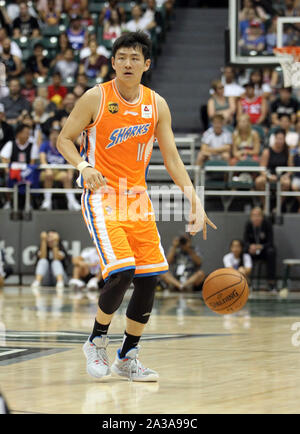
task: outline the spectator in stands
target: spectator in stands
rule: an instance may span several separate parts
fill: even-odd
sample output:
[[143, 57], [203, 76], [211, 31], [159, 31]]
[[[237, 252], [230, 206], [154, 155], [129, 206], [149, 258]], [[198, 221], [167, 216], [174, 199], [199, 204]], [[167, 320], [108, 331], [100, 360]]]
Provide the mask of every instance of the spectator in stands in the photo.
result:
[[259, 125], [264, 124], [266, 120], [268, 111], [268, 107], [265, 98], [261, 96], [255, 96], [255, 86], [253, 82], [249, 82], [244, 85], [245, 91], [245, 96], [240, 98], [237, 109], [237, 119], [243, 114], [248, 114], [250, 119], [250, 123]]
[[[43, 142], [40, 148], [40, 163], [43, 164], [55, 165], [66, 164], [64, 157], [59, 153], [56, 147], [57, 138], [59, 137], [60, 127], [52, 126], [50, 133], [49, 140]], [[46, 169], [42, 173], [40, 178], [45, 188], [52, 188], [54, 181], [62, 183], [64, 188], [71, 189], [73, 180], [74, 170], [70, 169], [66, 170], [50, 169]], [[66, 194], [68, 205], [68, 210], [80, 210], [81, 208], [75, 197], [73, 191]], [[52, 210], [52, 193], [46, 192], [44, 195], [44, 200], [41, 206], [42, 210]]]
[[233, 119], [236, 109], [235, 101], [233, 97], [224, 97], [224, 86], [220, 80], [214, 80], [212, 83], [212, 87], [214, 91], [213, 95], [209, 99], [207, 105], [207, 112], [209, 120], [211, 121], [215, 114], [220, 114], [224, 117], [225, 123], [229, 125], [233, 123]]
[[84, 89], [84, 91], [87, 91], [89, 88], [88, 84], [88, 80], [87, 76], [83, 73], [81, 74], [79, 73], [77, 77], [77, 84], [82, 86]]
[[63, 60], [59, 60], [56, 65], [55, 68], [55, 72], [58, 71], [61, 75], [63, 81], [67, 80], [69, 78], [75, 79], [78, 69], [78, 65], [76, 61], [74, 59], [74, 53], [72, 48], [67, 48], [65, 52]]
[[35, 273], [35, 279], [31, 285], [31, 288], [34, 294], [38, 296], [40, 293], [40, 288], [42, 284], [48, 286], [50, 286], [56, 283], [56, 287], [57, 295], [62, 296], [64, 289], [64, 283], [67, 279], [66, 271], [69, 261], [69, 257], [61, 241], [59, 234], [54, 231], [43, 231], [40, 235], [40, 246], [37, 255], [37, 261]]
[[5, 120], [5, 111], [4, 106], [1, 102], [0, 105], [0, 151], [1, 151], [3, 147], [8, 141], [12, 141], [14, 138], [14, 131], [11, 125], [8, 124]]
[[75, 95], [76, 99], [76, 101], [84, 94], [85, 90], [85, 89], [82, 85], [78, 84], [73, 88], [73, 94]]
[[124, 31], [134, 32], [138, 31], [142, 31], [146, 33], [149, 37], [151, 37], [150, 32], [150, 30], [154, 28], [156, 25], [155, 21], [150, 21], [148, 16], [144, 18], [142, 10], [140, 6], [138, 5], [134, 5], [131, 12], [132, 18], [132, 19], [125, 24], [124, 27]]
[[263, 82], [264, 77], [263, 76], [263, 71], [260, 69], [256, 69], [258, 70], [253, 70], [250, 75], [250, 80], [254, 85], [255, 96], [262, 96], [266, 98], [269, 98], [272, 92], [272, 90], [269, 84]]
[[266, 41], [265, 37], [261, 28], [261, 23], [257, 20], [252, 20], [249, 27], [248, 32], [244, 33], [243, 38], [239, 41], [239, 45], [241, 48], [241, 55], [249, 55], [251, 51], [255, 51], [260, 54], [265, 49]]
[[24, 110], [29, 113], [31, 109], [31, 105], [25, 98], [21, 96], [21, 88], [20, 83], [18, 79], [12, 78], [9, 83], [9, 89], [10, 93], [8, 97], [3, 98], [0, 102], [4, 105], [6, 116], [7, 122], [12, 125], [16, 126], [20, 119], [20, 117]]
[[52, 74], [52, 84], [48, 86], [48, 100], [52, 101], [53, 102], [58, 106], [56, 107], [60, 107], [63, 100], [67, 94], [68, 92], [67, 88], [60, 83], [62, 83], [62, 79], [61, 74], [57, 71]]
[[232, 161], [231, 161], [233, 165], [240, 161], [251, 158], [256, 161], [259, 161], [260, 147], [260, 137], [257, 131], [253, 130], [250, 120], [249, 115], [244, 114], [239, 117], [238, 121], [237, 126], [233, 134], [233, 157]]
[[[267, 30], [266, 37], [266, 50], [268, 54], [273, 54], [273, 49], [278, 46], [277, 45], [277, 16], [273, 17], [270, 25]], [[283, 33], [282, 38], [283, 36], [283, 46], [289, 45], [289, 36], [287, 33]]]
[[12, 54], [11, 53], [11, 39], [7, 38], [3, 40], [2, 46], [3, 50], [1, 55], [0, 56], [0, 62], [1, 62], [5, 65], [6, 71], [6, 77], [9, 79], [16, 77], [16, 78], [20, 76], [23, 68], [22, 63], [20, 58]]
[[[20, 15], [20, 7], [21, 3], [24, 3], [24, 0], [16, 0], [13, 2], [7, 2], [7, 7], [6, 5], [7, 13], [12, 23], [16, 18], [18, 18]], [[28, 2], [28, 9], [30, 16], [37, 18], [37, 14], [34, 7], [34, 4], [30, 2]]]
[[43, 140], [43, 134], [42, 136], [41, 126], [39, 123], [35, 123], [32, 117], [29, 113], [25, 112], [22, 118], [21, 124], [22, 123], [30, 128], [30, 136], [40, 149], [40, 146]]
[[202, 260], [201, 255], [197, 248], [193, 248], [191, 239], [189, 235], [185, 234], [175, 238], [174, 238], [167, 257], [168, 262], [171, 270], [161, 276], [161, 279], [173, 288], [180, 291], [200, 290], [205, 277], [204, 273], [201, 269]]
[[81, 16], [82, 16], [85, 10], [88, 9], [88, 0], [65, 0], [64, 3], [64, 9], [66, 13], [70, 16], [74, 15], [75, 14]]
[[249, 253], [253, 262], [260, 260], [265, 261], [267, 268], [267, 274], [268, 286], [270, 291], [276, 291], [276, 251], [273, 240], [273, 229], [271, 224], [264, 216], [262, 209], [258, 207], [256, 207], [251, 210], [250, 221], [246, 222], [244, 233], [244, 238], [245, 252]]
[[56, 26], [59, 24], [60, 20], [61, 10], [61, 5], [62, 7], [61, 1], [53, 0], [49, 0], [45, 1], [43, 0], [39, 0], [37, 7], [39, 13], [42, 20], [46, 25], [51, 26]]
[[241, 38], [245, 37], [249, 31], [249, 27], [250, 29], [251, 22], [257, 21], [262, 30], [264, 30], [264, 26], [263, 25], [259, 19], [256, 13], [254, 8], [249, 8], [246, 13], [245, 15], [245, 19], [241, 21], [240, 22], [239, 26], [240, 30], [240, 34]]
[[91, 52], [89, 45], [92, 42], [90, 41], [95, 41], [97, 44], [97, 54], [105, 56], [108, 59], [110, 56], [110, 52], [102, 45], [98, 45], [97, 41], [97, 37], [95, 33], [91, 33], [89, 36], [88, 42], [88, 46], [87, 46], [80, 50], [80, 60], [86, 59], [86, 58], [90, 56]]
[[238, 84], [235, 80], [235, 71], [233, 67], [231, 66], [225, 66], [224, 70], [224, 74], [222, 78], [222, 83], [224, 86], [224, 96], [227, 97], [234, 97], [236, 98], [241, 96], [244, 92], [244, 88]]
[[285, 140], [290, 150], [295, 148], [298, 144], [299, 140], [299, 135], [292, 126], [291, 119], [290, 115], [284, 114], [279, 117], [278, 123], [279, 122], [278, 126], [275, 127], [270, 129], [269, 132], [270, 137], [269, 138], [269, 146], [273, 146], [275, 142], [275, 132], [281, 129], [284, 130], [286, 135]]
[[240, 23], [242, 21], [247, 20], [248, 15], [250, 10], [254, 10], [257, 17], [261, 19], [262, 21], [266, 21], [269, 17], [269, 15], [265, 9], [264, 8], [262, 3], [261, 5], [259, 0], [255, 2], [252, 0], [244, 0], [242, 9], [239, 13], [239, 19]]
[[19, 5], [20, 9], [20, 13], [18, 17], [13, 21], [13, 38], [20, 38], [21, 36], [25, 36], [29, 37], [36, 38], [40, 37], [40, 31], [38, 22], [36, 18], [30, 15], [27, 3], [23, 2]]
[[54, 59], [52, 60], [50, 65], [52, 69], [55, 65], [56, 65], [58, 61], [64, 60], [65, 53], [68, 48], [72, 48], [70, 43], [66, 32], [63, 32], [59, 35], [58, 40], [58, 52]]
[[114, 9], [110, 12], [109, 18], [105, 18], [103, 22], [103, 39], [105, 40], [109, 40], [113, 43], [120, 36], [122, 32], [121, 23], [118, 12]]
[[103, 281], [101, 277], [101, 269], [100, 265], [99, 256], [95, 247], [84, 248], [78, 257], [74, 257], [72, 261], [73, 265], [73, 269], [72, 278], [69, 282], [70, 289], [73, 293], [72, 298], [77, 299], [81, 299], [84, 295], [84, 291], [87, 290], [87, 297], [91, 300], [95, 300], [98, 296], [99, 282], [101, 287], [103, 285]]
[[90, 56], [84, 60], [82, 62], [79, 68], [79, 73], [83, 73], [90, 79], [101, 78], [103, 82], [103, 80], [107, 74], [108, 70], [108, 62], [107, 58], [102, 55], [97, 54], [97, 44], [95, 41], [91, 41], [89, 45], [91, 52]]
[[[292, 158], [293, 166], [300, 168], [300, 140], [297, 147], [293, 150], [292, 154]], [[296, 191], [300, 191], [300, 172], [295, 172], [293, 175], [292, 180], [291, 189], [296, 192]], [[300, 195], [296, 198], [298, 202], [298, 213], [300, 213]]]
[[[16, 42], [12, 40], [11, 39], [10, 48], [10, 54], [19, 58], [22, 59], [22, 52], [20, 48]], [[0, 55], [3, 51], [3, 44], [4, 40], [6, 40], [8, 36], [8, 30], [7, 32], [6, 28], [0, 28]]]
[[44, 47], [42, 43], [41, 42], [37, 42], [34, 46], [33, 56], [32, 54], [27, 61], [26, 66], [29, 69], [33, 72], [35, 78], [42, 77], [47, 77], [50, 65], [50, 61], [49, 60], [43, 53]]
[[32, 104], [37, 95], [37, 89], [35, 84], [34, 83], [34, 77], [33, 73], [31, 69], [25, 69], [24, 74], [24, 84], [21, 90], [21, 95], [31, 104]]
[[63, 101], [62, 108], [56, 112], [56, 118], [60, 120], [64, 117], [68, 117], [75, 105], [76, 98], [74, 94], [72, 93], [68, 93], [65, 97]]
[[46, 109], [48, 102], [45, 98], [37, 97], [34, 101], [32, 106], [33, 110], [32, 113], [32, 117], [34, 122], [42, 127], [42, 126], [50, 117], [54, 115], [53, 111], [52, 113], [46, 112]]
[[249, 279], [251, 274], [252, 268], [252, 261], [251, 257], [248, 253], [244, 253], [244, 245], [242, 241], [238, 239], [232, 239], [230, 246], [230, 253], [226, 254], [223, 258], [223, 263], [225, 268], [233, 268], [241, 273], [246, 276], [247, 280]]
[[292, 89], [287, 87], [282, 87], [279, 93], [279, 97], [271, 105], [271, 118], [272, 126], [276, 126], [279, 125], [279, 116], [285, 114], [290, 116], [292, 124], [295, 124], [296, 118], [299, 103], [296, 99], [292, 97]]
[[100, 26], [104, 25], [104, 21], [106, 20], [110, 20], [113, 11], [117, 12], [119, 19], [120, 23], [122, 24], [126, 22], [126, 15], [125, 11], [123, 7], [118, 6], [118, 0], [109, 0], [108, 5], [108, 6], [103, 8], [99, 16], [98, 22]]
[[203, 135], [201, 141], [201, 149], [198, 154], [197, 159], [197, 164], [201, 166], [209, 159], [221, 159], [227, 161], [229, 161], [231, 153], [232, 140], [232, 136], [230, 132], [224, 128], [224, 117], [219, 114], [215, 114], [212, 120], [212, 125]]
[[[265, 186], [267, 181], [271, 183], [276, 183], [278, 178], [276, 174], [276, 168], [280, 166], [292, 166], [292, 159], [287, 145], [285, 139], [285, 130], [279, 130], [275, 132], [275, 140], [273, 145], [265, 149], [262, 154], [260, 164], [262, 167], [266, 167], [267, 171], [266, 173], [261, 173], [255, 180], [256, 190], [261, 191], [265, 190]], [[290, 179], [291, 173], [285, 173], [280, 176], [281, 191], [286, 191], [290, 190], [290, 186], [291, 182]], [[262, 201], [264, 204], [264, 197]]]
[[284, 15], [287, 17], [299, 17], [300, 13], [300, 9], [296, 7], [295, 2], [295, 0], [284, 0]]
[[8, 34], [10, 32], [10, 28], [11, 22], [10, 18], [7, 13], [6, 9], [4, 5], [1, 5], [0, 8], [0, 24], [1, 28], [5, 28]]
[[86, 29], [82, 26], [80, 16], [78, 15], [72, 15], [69, 28], [67, 30], [67, 34], [69, 42], [74, 50], [80, 50], [88, 44], [88, 33]]

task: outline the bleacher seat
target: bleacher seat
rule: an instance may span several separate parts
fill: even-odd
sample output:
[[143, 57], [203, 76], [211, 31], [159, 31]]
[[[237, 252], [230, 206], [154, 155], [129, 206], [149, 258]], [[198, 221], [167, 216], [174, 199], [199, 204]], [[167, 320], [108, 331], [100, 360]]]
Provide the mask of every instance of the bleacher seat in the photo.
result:
[[43, 36], [48, 37], [54, 36], [58, 37], [59, 36], [61, 32], [60, 30], [60, 26], [59, 25], [57, 26], [47, 26], [43, 27], [42, 32]]
[[[205, 188], [213, 190], [218, 189], [222, 189], [222, 190], [226, 189], [227, 185], [227, 184], [224, 173], [222, 172], [207, 172], [205, 178]], [[212, 159], [205, 162], [205, 167], [213, 167], [228, 166], [228, 162], [224, 160], [214, 160]]]
[[[238, 180], [233, 179], [234, 177], [228, 182], [228, 187], [231, 189], [240, 189], [249, 190], [254, 187], [254, 182], [250, 174], [249, 180], [245, 179], [243, 181], [243, 175], [245, 175], [246, 174], [242, 172], [240, 175]], [[249, 159], [242, 161], [238, 161], [235, 166], [244, 167], [250, 166], [253, 167], [260, 167], [259, 163], [251, 159]]]

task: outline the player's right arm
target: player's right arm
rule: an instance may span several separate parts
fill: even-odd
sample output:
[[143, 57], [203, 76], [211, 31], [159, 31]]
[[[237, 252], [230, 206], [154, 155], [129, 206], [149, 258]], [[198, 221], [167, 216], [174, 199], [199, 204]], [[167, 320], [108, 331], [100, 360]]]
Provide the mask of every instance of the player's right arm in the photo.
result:
[[[98, 87], [94, 87], [86, 92], [78, 101], [69, 116], [57, 140], [57, 148], [66, 160], [70, 164], [77, 168], [78, 164], [84, 161], [80, 155], [74, 143], [83, 130], [96, 119], [101, 102], [101, 97]], [[103, 185], [105, 185], [105, 181], [100, 172], [91, 167], [85, 167], [81, 173], [83, 178], [88, 188], [95, 191]]]

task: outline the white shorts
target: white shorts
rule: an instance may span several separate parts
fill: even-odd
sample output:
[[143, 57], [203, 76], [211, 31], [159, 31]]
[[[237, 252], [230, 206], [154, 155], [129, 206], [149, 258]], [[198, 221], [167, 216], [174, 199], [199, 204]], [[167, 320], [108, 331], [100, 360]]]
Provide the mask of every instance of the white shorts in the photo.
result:
[[300, 191], [300, 177], [294, 177], [292, 180], [292, 188], [299, 189]]

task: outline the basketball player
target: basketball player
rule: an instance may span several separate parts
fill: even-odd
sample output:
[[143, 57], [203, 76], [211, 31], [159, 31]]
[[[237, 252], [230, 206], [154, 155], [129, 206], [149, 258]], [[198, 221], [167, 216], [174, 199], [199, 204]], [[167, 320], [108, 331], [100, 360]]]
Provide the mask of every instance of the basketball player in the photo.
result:
[[[206, 240], [207, 223], [216, 229], [215, 225], [208, 219], [178, 153], [171, 127], [171, 118], [167, 102], [153, 91], [140, 84], [142, 76], [150, 68], [151, 41], [143, 32], [125, 33], [115, 41], [112, 53], [112, 66], [116, 73], [115, 79], [88, 90], [78, 101], [61, 131], [57, 145], [59, 150], [68, 162], [80, 171], [79, 181], [84, 188], [82, 199], [82, 208], [84, 219], [99, 253], [102, 273], [105, 284], [100, 294], [94, 328], [83, 348], [87, 361], [87, 372], [92, 376], [98, 378], [109, 376], [111, 372], [134, 381], [158, 381], [158, 373], [143, 366], [138, 359], [139, 341], [152, 310], [157, 275], [169, 269], [161, 244], [154, 217], [153, 207], [146, 191], [145, 178], [155, 136], [158, 140], [166, 168], [173, 180], [185, 193], [191, 204], [190, 231], [193, 236], [203, 228], [203, 236]], [[126, 313], [126, 328], [123, 341], [110, 370], [106, 349], [108, 344], [107, 332], [114, 313], [119, 307], [126, 291], [133, 281], [134, 288]], [[80, 156], [73, 143], [84, 129], [83, 143]], [[145, 212], [140, 214], [141, 218], [136, 218], [136, 201]]]

